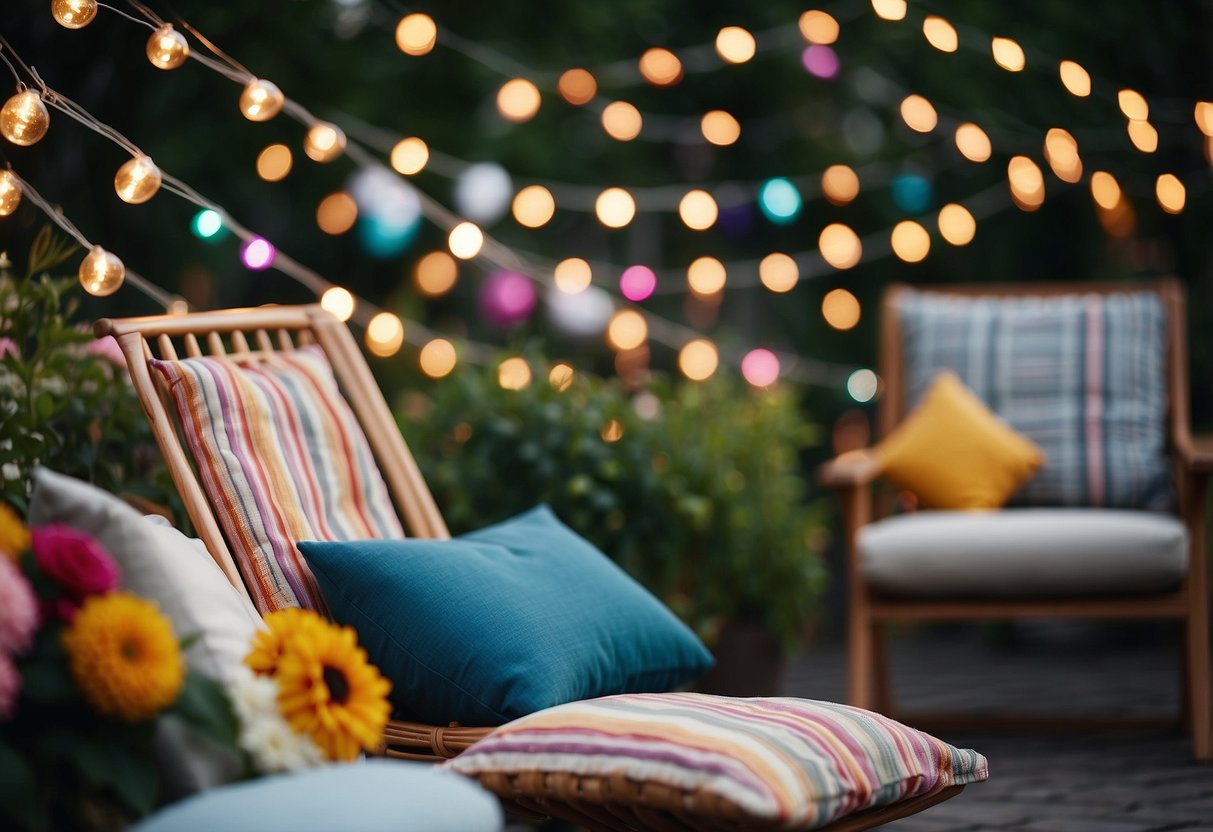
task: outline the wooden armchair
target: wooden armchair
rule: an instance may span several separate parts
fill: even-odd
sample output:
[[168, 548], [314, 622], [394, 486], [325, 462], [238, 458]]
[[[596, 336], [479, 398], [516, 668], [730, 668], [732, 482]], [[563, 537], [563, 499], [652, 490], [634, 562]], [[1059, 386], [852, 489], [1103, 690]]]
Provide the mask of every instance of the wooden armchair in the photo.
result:
[[[873, 487], [881, 476], [880, 454], [860, 451], [845, 454], [821, 468], [820, 481], [839, 490], [849, 555], [848, 693], [849, 703], [889, 713], [892, 709], [884, 630], [891, 625], [914, 622], [1065, 618], [1088, 619], [1164, 619], [1180, 623], [1183, 633], [1183, 702], [1197, 760], [1213, 757], [1213, 729], [1210, 722], [1210, 645], [1204, 519], [1207, 476], [1213, 469], [1213, 443], [1194, 441], [1189, 432], [1184, 293], [1179, 283], [1169, 279], [1140, 284], [980, 285], [916, 288], [894, 285], [883, 296], [879, 371], [884, 385], [878, 416], [878, 434], [887, 436], [916, 401], [926, 374], [943, 368], [958, 372], [980, 394], [983, 380], [992, 391], [995, 377], [1006, 377], [1014, 351], [995, 347], [998, 312], [984, 302], [1012, 304], [1037, 297], [1042, 310], [1066, 303], [1081, 303], [1079, 318], [1098, 313], [1110, 299], [1145, 292], [1157, 298], [1163, 316], [1157, 366], [1148, 372], [1161, 374], [1157, 417], [1173, 467], [1174, 508], [1166, 518], [1147, 512], [1116, 512], [1130, 524], [1141, 518], [1174, 526], [1165, 530], [1177, 544], [1182, 573], [1162, 585], [1148, 586], [1099, 567], [1101, 554], [1079, 544], [1056, 555], [1063, 559], [1080, 551], [1089, 567], [1087, 587], [1064, 581], [1052, 587], [1041, 574], [1025, 582], [1032, 589], [1011, 586], [1000, 564], [993, 564], [986, 575], [932, 583], [925, 564], [908, 560], [899, 566], [907, 571], [918, 569], [920, 577], [890, 582], [877, 561], [906, 537], [918, 534], [933, 568], [940, 568], [948, 550], [968, 561], [1015, 557], [1021, 537], [1026, 544], [1037, 515], [1014, 507], [979, 516], [969, 512], [918, 511], [912, 516], [886, 518], [892, 499], [873, 499]], [[937, 345], [954, 336], [947, 328], [970, 327], [963, 337], [985, 353], [957, 362], [966, 366], [913, 366], [914, 361], [926, 361], [931, 348], [921, 349], [925, 339]], [[1104, 727], [1106, 718], [1010, 719], [1019, 728]], [[925, 714], [901, 718], [934, 727], [993, 728], [1001, 723], [988, 717], [931, 721]], [[1078, 517], [1101, 527], [1104, 547], [1116, 533], [1111, 513], [1093, 509]], [[906, 321], [907, 308], [914, 303], [935, 304], [948, 312], [933, 319], [916, 318], [912, 333]], [[1101, 342], [1087, 338], [1085, 371], [1099, 366]], [[1013, 402], [985, 401], [1016, 428]], [[1100, 337], [1110, 340], [1123, 337], [1112, 318], [1101, 322]], [[982, 528], [1003, 520], [1001, 526], [989, 526], [1000, 540], [986, 538]], [[1147, 554], [1137, 553], [1138, 565], [1150, 572]], [[1106, 442], [1132, 441], [1120, 434], [1101, 438]], [[940, 529], [938, 539], [927, 538], [932, 522]], [[994, 399], [1007, 395], [1004, 389], [986, 394]], [[981, 321], [963, 319], [979, 310]], [[1087, 375], [1087, 396], [1096, 383]]]

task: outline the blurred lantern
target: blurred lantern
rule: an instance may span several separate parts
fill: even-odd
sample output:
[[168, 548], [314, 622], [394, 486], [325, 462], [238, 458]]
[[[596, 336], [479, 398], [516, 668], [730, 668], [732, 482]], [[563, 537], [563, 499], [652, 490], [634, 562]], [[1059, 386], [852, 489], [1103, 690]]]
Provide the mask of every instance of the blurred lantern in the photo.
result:
[[96, 17], [98, 10], [98, 0], [52, 0], [51, 7], [52, 17], [61, 25], [70, 29], [79, 29], [89, 24]]
[[448, 235], [448, 246], [452, 254], [459, 259], [468, 260], [475, 258], [480, 252], [484, 241], [483, 231], [472, 222], [461, 222], [452, 228]]
[[293, 155], [289, 147], [280, 143], [275, 143], [267, 146], [259, 154], [256, 161], [256, 168], [258, 176], [267, 182], [276, 182], [285, 178], [289, 173], [293, 165]]
[[31, 90], [22, 90], [9, 98], [0, 110], [0, 133], [11, 143], [21, 146], [33, 145], [45, 135], [49, 127], [50, 120], [48, 110], [37, 93]]
[[541, 105], [541, 95], [535, 84], [525, 78], [515, 78], [508, 81], [499, 89], [496, 100], [498, 110], [503, 117], [514, 123], [521, 123], [531, 120], [538, 112]]
[[614, 310], [613, 302], [610, 295], [600, 287], [591, 286], [577, 293], [571, 294], [558, 290], [550, 290], [545, 297], [545, 304], [548, 318], [555, 327], [570, 335], [578, 337], [588, 337], [601, 334]]
[[957, 148], [964, 157], [970, 161], [979, 163], [987, 161], [992, 156], [992, 146], [989, 137], [983, 129], [975, 124], [966, 122], [959, 125], [955, 132], [955, 143]]
[[638, 64], [641, 75], [646, 81], [655, 86], [662, 87], [671, 86], [678, 83], [682, 79], [683, 72], [682, 61], [672, 52], [663, 48], [650, 48], [643, 53]]
[[819, 251], [823, 259], [830, 265], [838, 269], [849, 269], [859, 262], [862, 256], [862, 244], [859, 238], [849, 226], [839, 223], [833, 223], [825, 227], [819, 236], [818, 245]]
[[1149, 116], [1149, 109], [1147, 101], [1139, 92], [1128, 88], [1119, 90], [1118, 95], [1118, 105], [1125, 117], [1131, 120], [1146, 120]]
[[453, 371], [457, 362], [457, 355], [454, 345], [448, 340], [441, 338], [436, 338], [426, 343], [419, 352], [419, 367], [426, 376], [436, 379], [445, 377]]
[[556, 206], [550, 190], [541, 185], [531, 185], [520, 190], [513, 199], [512, 210], [515, 219], [519, 224], [529, 228], [538, 228], [544, 226], [553, 218]]
[[357, 204], [353, 197], [342, 190], [325, 196], [318, 205], [316, 213], [317, 226], [325, 233], [332, 235], [344, 234], [354, 227], [358, 214]]
[[590, 287], [592, 280], [592, 271], [588, 262], [580, 258], [569, 258], [558, 263], [554, 269], [553, 278], [557, 289], [563, 293], [576, 294], [585, 290]]
[[609, 228], [621, 228], [629, 225], [636, 213], [635, 201], [629, 192], [622, 188], [614, 187], [602, 191], [596, 199], [595, 204], [596, 215], [600, 223]]
[[798, 190], [788, 178], [776, 177], [765, 181], [760, 189], [758, 199], [759, 208], [768, 220], [777, 225], [788, 225], [795, 221], [802, 208], [802, 199]]
[[1161, 175], [1157, 178], [1155, 191], [1157, 200], [1161, 208], [1168, 213], [1178, 214], [1183, 211], [1186, 200], [1186, 188], [1174, 174], [1167, 173]]
[[718, 295], [724, 289], [727, 278], [727, 272], [723, 263], [716, 258], [708, 256], [702, 256], [693, 261], [688, 268], [687, 273], [688, 286], [695, 296], [701, 298], [710, 298]]
[[527, 320], [533, 312], [537, 301], [537, 294], [534, 284], [526, 276], [510, 271], [495, 271], [481, 285], [479, 293], [479, 302], [480, 310], [485, 319], [497, 327], [506, 328], [514, 326]]
[[930, 181], [924, 176], [913, 173], [902, 173], [895, 177], [890, 187], [892, 197], [895, 205], [902, 211], [908, 214], [919, 214], [929, 210], [933, 199], [933, 187]]
[[1016, 72], [1024, 70], [1026, 63], [1025, 56], [1022, 48], [1017, 42], [1010, 38], [994, 37], [991, 42], [991, 50], [994, 61], [999, 66], [1009, 71]]
[[611, 318], [607, 327], [607, 339], [610, 346], [618, 351], [626, 351], [635, 349], [643, 344], [648, 338], [648, 328], [646, 319], [639, 312], [629, 309], [617, 311]]
[[826, 199], [834, 205], [845, 205], [850, 203], [859, 195], [860, 183], [857, 175], [851, 167], [841, 164], [829, 166], [822, 174], [822, 192]]
[[902, 20], [906, 16], [907, 10], [907, 5], [906, 0], [871, 0], [872, 7], [877, 16], [885, 20], [894, 21]]
[[701, 132], [707, 142], [719, 146], [728, 146], [733, 144], [739, 139], [741, 132], [741, 126], [735, 117], [723, 110], [711, 110], [701, 118]]
[[246, 268], [253, 270], [265, 270], [272, 265], [276, 255], [276, 251], [272, 244], [262, 237], [255, 236], [243, 245], [241, 251], [241, 259]]
[[620, 141], [630, 141], [634, 139], [640, 134], [643, 124], [643, 119], [638, 109], [633, 105], [624, 101], [613, 101], [604, 108], [601, 118], [603, 127], [609, 136]]
[[739, 64], [744, 63], [752, 59], [756, 52], [756, 42], [754, 36], [746, 29], [736, 26], [726, 26], [719, 31], [715, 40], [715, 47], [718, 55], [725, 61], [732, 64]]
[[418, 293], [425, 297], [433, 298], [442, 296], [453, 288], [458, 278], [458, 261], [445, 251], [433, 251], [420, 258], [415, 265], [413, 271], [413, 283]]
[[1145, 153], [1152, 153], [1156, 151], [1158, 146], [1158, 132], [1148, 121], [1140, 120], [1133, 120], [1128, 123], [1126, 128], [1130, 139], [1136, 149]]
[[437, 40], [437, 28], [433, 18], [426, 14], [420, 13], [407, 14], [398, 22], [395, 33], [395, 38], [398, 48], [407, 55], [416, 56], [422, 56], [431, 52]]
[[840, 62], [836, 52], [829, 46], [813, 44], [805, 48], [802, 53], [802, 64], [806, 71], [815, 77], [826, 80], [836, 77], [840, 69]]
[[321, 163], [330, 162], [337, 158], [344, 152], [347, 141], [344, 132], [336, 125], [326, 122], [317, 122], [310, 127], [305, 135], [304, 146], [304, 153], [314, 161]]
[[706, 230], [715, 224], [719, 213], [717, 203], [709, 193], [703, 190], [696, 189], [688, 192], [681, 200], [679, 206], [679, 215], [684, 224], [692, 230]]
[[339, 320], [344, 322], [350, 319], [355, 309], [356, 303], [354, 296], [345, 288], [338, 286], [330, 286], [322, 295], [320, 302], [321, 307]]
[[497, 162], [484, 162], [470, 165], [461, 172], [455, 181], [453, 197], [456, 210], [465, 217], [481, 225], [492, 225], [502, 218], [509, 208], [513, 195], [513, 186], [508, 172]]
[[184, 35], [174, 29], [171, 24], [166, 23], [153, 32], [146, 44], [146, 55], [153, 66], [163, 70], [170, 70], [181, 66], [189, 56], [189, 45]]
[[843, 288], [837, 288], [827, 293], [822, 300], [821, 310], [824, 319], [831, 328], [842, 331], [850, 330], [858, 324], [861, 316], [861, 306], [856, 297], [849, 291]]
[[938, 122], [938, 118], [935, 108], [924, 96], [912, 94], [903, 99], [900, 105], [900, 112], [903, 120], [908, 127], [917, 132], [928, 133], [935, 129]]
[[1045, 189], [1043, 175], [1036, 163], [1026, 156], [1015, 156], [1008, 162], [1008, 180], [1013, 201], [1022, 210], [1031, 212], [1036, 210], [1043, 204], [1045, 197]]
[[422, 139], [415, 137], [407, 137], [396, 143], [390, 154], [390, 163], [393, 169], [403, 175], [413, 175], [421, 171], [427, 163], [429, 158], [429, 150], [427, 145]]
[[285, 101], [285, 97], [278, 87], [270, 81], [254, 78], [247, 83], [243, 90], [239, 100], [239, 107], [244, 116], [248, 119], [255, 122], [264, 122], [272, 119], [280, 113]]
[[780, 363], [778, 357], [769, 350], [760, 348], [752, 350], [745, 355], [741, 363], [741, 373], [748, 383], [756, 387], [766, 387], [775, 383], [778, 379], [780, 372]]
[[91, 295], [102, 297], [113, 294], [120, 288], [125, 278], [125, 268], [120, 258], [95, 244], [82, 261], [79, 268], [79, 280], [85, 291]]
[[1200, 131], [1206, 136], [1213, 137], [1213, 102], [1200, 101], [1195, 104], [1194, 111], [1194, 119]]
[[148, 156], [140, 154], [125, 162], [117, 172], [114, 180], [115, 190], [120, 199], [130, 204], [141, 204], [151, 199], [161, 187], [162, 177], [160, 170]]
[[1083, 167], [1078, 152], [1077, 142], [1071, 133], [1061, 128], [1052, 128], [1047, 132], [1044, 147], [1044, 155], [1054, 174], [1063, 181], [1070, 183], [1078, 183], [1081, 179]]
[[1059, 65], [1059, 74], [1062, 84], [1069, 92], [1077, 97], [1088, 97], [1091, 92], [1091, 79], [1086, 70], [1076, 62], [1068, 60], [1062, 60]]
[[1108, 210], [1116, 208], [1121, 201], [1122, 195], [1119, 184], [1111, 174], [1103, 171], [1096, 171], [1091, 175], [1090, 186], [1093, 199], [1101, 208]]
[[0, 169], [0, 216], [9, 216], [16, 210], [20, 202], [22, 191], [20, 182], [12, 171], [7, 169]]
[[532, 382], [532, 372], [526, 360], [520, 357], [510, 357], [501, 362], [498, 368], [498, 383], [503, 389], [514, 390], [520, 390], [526, 388]]
[[892, 231], [890, 239], [893, 252], [900, 259], [909, 263], [917, 263], [926, 258], [930, 249], [930, 236], [926, 229], [918, 223], [910, 220], [905, 220], [897, 224]]
[[624, 270], [620, 278], [620, 290], [624, 297], [633, 302], [641, 302], [648, 299], [654, 293], [657, 283], [657, 278], [652, 269], [642, 265], [633, 265]]
[[397, 353], [403, 344], [405, 335], [403, 323], [398, 316], [389, 312], [379, 312], [369, 321], [365, 334], [365, 342], [369, 351], [377, 357], [389, 357]]
[[353, 197], [358, 211], [357, 236], [364, 249], [373, 257], [381, 259], [392, 259], [401, 255], [415, 240], [421, 225], [421, 200], [411, 185], [384, 167], [366, 167], [358, 170], [347, 181], [346, 191]]
[[760, 279], [764, 286], [771, 291], [778, 293], [785, 293], [795, 288], [799, 280], [799, 269], [794, 259], [786, 254], [777, 252], [768, 255], [761, 260], [759, 266]]
[[680, 350], [678, 356], [678, 365], [680, 370], [690, 381], [703, 381], [715, 374], [719, 364], [719, 357], [718, 350], [712, 342], [706, 339], [695, 339], [684, 345]]
[[940, 211], [938, 219], [938, 228], [943, 239], [955, 246], [963, 246], [972, 241], [976, 231], [976, 221], [972, 214], [962, 205], [952, 203], [944, 206]]
[[950, 53], [958, 50], [958, 37], [955, 28], [944, 18], [934, 15], [928, 15], [923, 22], [923, 33], [930, 45], [942, 52]]
[[810, 10], [803, 13], [798, 20], [798, 26], [804, 39], [811, 44], [827, 45], [835, 43], [839, 36], [840, 28], [836, 19], [827, 12], [819, 10]]
[[574, 68], [566, 71], [561, 75], [558, 81], [558, 93], [569, 103], [576, 106], [585, 104], [593, 100], [597, 94], [597, 83], [593, 75], [587, 70], [580, 68]]

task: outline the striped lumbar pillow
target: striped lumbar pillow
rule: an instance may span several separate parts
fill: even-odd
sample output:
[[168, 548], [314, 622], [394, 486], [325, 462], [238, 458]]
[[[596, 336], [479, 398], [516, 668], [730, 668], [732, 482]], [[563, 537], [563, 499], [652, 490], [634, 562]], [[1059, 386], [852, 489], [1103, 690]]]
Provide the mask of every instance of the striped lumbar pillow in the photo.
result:
[[[846, 705], [790, 698], [741, 699], [690, 693], [620, 695], [562, 705], [508, 723], [445, 765], [467, 776], [546, 774], [616, 777], [680, 789], [706, 791], [735, 805], [743, 814], [774, 828], [799, 829], [820, 827], [847, 815], [988, 778], [987, 759], [974, 751], [960, 749], [880, 715]], [[543, 777], [520, 777], [515, 788], [542, 787]], [[507, 797], [543, 797], [512, 791]]]
[[313, 578], [294, 545], [301, 540], [348, 540], [403, 536], [402, 529], [362, 429], [341, 394], [325, 355], [312, 345], [289, 353], [270, 353], [252, 360], [212, 357], [151, 361], [167, 382], [180, 417], [183, 434], [217, 518], [238, 563], [256, 606], [263, 613], [295, 605], [318, 610], [324, 606]]

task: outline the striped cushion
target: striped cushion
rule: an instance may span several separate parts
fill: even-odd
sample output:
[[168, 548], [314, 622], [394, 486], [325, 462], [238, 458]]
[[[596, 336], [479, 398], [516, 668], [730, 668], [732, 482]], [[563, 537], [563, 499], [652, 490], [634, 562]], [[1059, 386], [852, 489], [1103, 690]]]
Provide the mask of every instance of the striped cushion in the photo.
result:
[[1165, 509], [1171, 506], [1170, 469], [1164, 450], [1165, 406], [1165, 316], [1159, 296], [1152, 292], [980, 298], [912, 291], [900, 296], [908, 404], [918, 402], [940, 370], [952, 370], [998, 415], [1044, 450], [1048, 461], [1010, 502], [1020, 505]]
[[[790, 698], [739, 699], [690, 693], [620, 695], [567, 704], [530, 715], [502, 727], [445, 765], [463, 774], [544, 772], [615, 776], [682, 789], [699, 789], [734, 803], [742, 812], [777, 829], [818, 828], [851, 813], [884, 806], [951, 786], [986, 780], [987, 760], [975, 751], [958, 749], [931, 736], [874, 713], [845, 705]], [[541, 778], [516, 780], [520, 787]]]
[[205, 489], [257, 607], [263, 613], [292, 606], [323, 610], [323, 602], [312, 576], [294, 545], [301, 540], [344, 540], [403, 537], [403, 531], [361, 428], [340, 392], [326, 358], [319, 348], [311, 345], [292, 352], [267, 354], [253, 361], [214, 357], [151, 361], [167, 382], [180, 417], [183, 434]]

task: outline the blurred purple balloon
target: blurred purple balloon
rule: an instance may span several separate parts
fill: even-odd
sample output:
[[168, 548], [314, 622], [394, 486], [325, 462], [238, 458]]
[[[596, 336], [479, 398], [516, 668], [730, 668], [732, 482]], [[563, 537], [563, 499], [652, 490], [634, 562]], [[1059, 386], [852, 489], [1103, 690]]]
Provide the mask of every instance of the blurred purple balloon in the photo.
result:
[[491, 274], [480, 287], [479, 303], [482, 314], [491, 323], [500, 327], [511, 327], [528, 319], [534, 310], [537, 302], [537, 294], [534, 284], [526, 277], [515, 272], [505, 271], [498, 271]]

